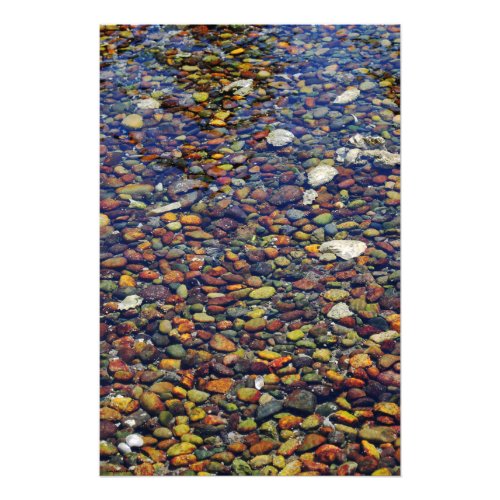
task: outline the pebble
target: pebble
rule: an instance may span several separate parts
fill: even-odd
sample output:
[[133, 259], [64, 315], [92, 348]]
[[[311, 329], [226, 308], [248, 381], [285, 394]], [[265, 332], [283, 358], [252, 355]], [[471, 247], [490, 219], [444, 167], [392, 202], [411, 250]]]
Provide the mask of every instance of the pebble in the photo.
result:
[[144, 445], [144, 441], [142, 437], [138, 434], [129, 434], [125, 439], [126, 444], [131, 448], [136, 447], [141, 447]]
[[321, 164], [311, 169], [308, 173], [308, 181], [311, 186], [315, 188], [327, 183], [331, 181], [338, 173], [337, 169], [331, 165], [325, 164]]
[[325, 253], [332, 253], [346, 260], [348, 260], [357, 257], [367, 250], [367, 246], [364, 242], [355, 240], [333, 240], [321, 244], [319, 251]]
[[266, 139], [268, 143], [276, 147], [280, 147], [288, 144], [293, 141], [295, 137], [293, 133], [287, 130], [283, 129], [277, 129], [270, 132]]
[[127, 128], [132, 129], [141, 129], [144, 125], [143, 119], [141, 115], [137, 114], [130, 114], [125, 117], [122, 121], [122, 125]]

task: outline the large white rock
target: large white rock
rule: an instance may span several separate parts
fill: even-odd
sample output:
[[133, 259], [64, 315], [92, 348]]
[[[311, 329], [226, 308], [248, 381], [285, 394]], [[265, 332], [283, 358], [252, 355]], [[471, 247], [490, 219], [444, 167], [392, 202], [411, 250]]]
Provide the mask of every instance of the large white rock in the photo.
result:
[[362, 154], [363, 157], [374, 158], [374, 165], [383, 168], [390, 168], [397, 167], [400, 163], [401, 159], [399, 154], [390, 152], [385, 150], [377, 149], [379, 150], [372, 150], [364, 151]]
[[260, 375], [258, 375], [255, 379], [255, 387], [258, 391], [259, 390], [265, 385], [264, 377], [263, 377]]
[[332, 253], [346, 260], [348, 260], [357, 257], [363, 253], [367, 248], [367, 246], [364, 242], [356, 240], [334, 240], [325, 242], [321, 245], [319, 249], [321, 253]]
[[252, 89], [253, 83], [253, 79], [248, 79], [246, 80], [238, 80], [227, 85], [221, 89], [225, 92], [236, 89], [233, 93], [236, 95], [244, 96], [250, 93]]
[[337, 99], [334, 100], [334, 104], [347, 104], [353, 101], [359, 97], [360, 93], [359, 89], [355, 88], [350, 88], [335, 98]]
[[160, 108], [161, 104], [160, 102], [153, 98], [148, 98], [138, 101], [137, 102], [137, 108], [142, 109], [156, 109]]
[[136, 295], [129, 295], [119, 303], [118, 308], [120, 310], [126, 310], [131, 309], [137, 307], [141, 305], [143, 300], [140, 296]]
[[349, 308], [345, 303], [341, 302], [336, 304], [330, 309], [330, 310], [327, 315], [327, 317], [334, 319], [340, 319], [345, 317], [352, 316], [353, 314], [349, 309]]
[[364, 136], [358, 133], [349, 139], [349, 143], [354, 145], [357, 148], [366, 150], [372, 147], [383, 146], [385, 143], [385, 139], [380, 136]]
[[274, 146], [278, 147], [283, 146], [293, 141], [295, 137], [293, 133], [287, 130], [283, 129], [276, 129], [269, 134], [266, 139], [268, 143]]
[[331, 181], [338, 173], [337, 169], [330, 165], [321, 163], [313, 168], [308, 172], [308, 180], [309, 184], [313, 187], [317, 187], [327, 183]]
[[397, 338], [401, 335], [396, 331], [390, 330], [387, 331], [378, 333], [370, 336], [370, 339], [377, 343], [381, 343], [387, 340], [392, 340]]

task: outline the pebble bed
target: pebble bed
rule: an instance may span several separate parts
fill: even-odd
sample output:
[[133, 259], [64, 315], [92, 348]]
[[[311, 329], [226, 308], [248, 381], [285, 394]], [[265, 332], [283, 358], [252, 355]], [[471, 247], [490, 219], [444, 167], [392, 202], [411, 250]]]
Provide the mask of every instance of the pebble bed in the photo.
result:
[[390, 25], [314, 26], [213, 26], [101, 26], [100, 217], [100, 475], [151, 475], [393, 476], [400, 475], [400, 76], [399, 27]]

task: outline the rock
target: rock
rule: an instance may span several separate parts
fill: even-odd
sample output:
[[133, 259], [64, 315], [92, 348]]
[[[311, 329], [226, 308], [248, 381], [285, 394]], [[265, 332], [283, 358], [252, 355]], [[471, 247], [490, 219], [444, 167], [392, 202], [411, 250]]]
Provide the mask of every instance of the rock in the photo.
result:
[[150, 302], [159, 301], [163, 301], [171, 295], [169, 289], [162, 285], [149, 285], [140, 291], [139, 294], [145, 301]]
[[237, 350], [237, 347], [235, 343], [223, 335], [219, 334], [215, 334], [210, 341], [210, 346], [215, 350], [219, 352], [233, 352]]
[[158, 395], [150, 391], [146, 391], [140, 398], [141, 405], [148, 413], [157, 414], [165, 409], [164, 405], [162, 401]]
[[129, 295], [131, 296], [127, 296], [124, 300], [119, 303], [118, 308], [120, 310], [126, 310], [135, 308], [141, 305], [143, 301], [143, 299], [137, 295]]
[[388, 331], [375, 334], [374, 334], [370, 336], [370, 340], [372, 340], [377, 343], [381, 343], [387, 340], [393, 340], [399, 338], [400, 334], [396, 331], [388, 330]]
[[372, 147], [377, 146], [381, 146], [385, 144], [385, 138], [378, 136], [363, 136], [358, 133], [349, 139], [349, 143], [353, 144], [357, 148], [366, 150]]
[[204, 403], [210, 396], [210, 394], [206, 392], [194, 389], [187, 391], [187, 396], [189, 400], [193, 402], [198, 404], [200, 403]]
[[196, 448], [197, 447], [193, 444], [188, 442], [183, 442], [172, 445], [167, 451], [167, 455], [169, 458], [192, 453]]
[[275, 295], [276, 291], [274, 287], [270, 286], [265, 286], [251, 291], [249, 295], [250, 298], [254, 299], [258, 299], [262, 300], [267, 299]]
[[339, 289], [330, 289], [323, 294], [323, 297], [327, 300], [334, 302], [337, 302], [345, 299], [348, 298], [350, 294], [347, 290]]
[[301, 199], [303, 195], [302, 190], [300, 187], [293, 185], [287, 185], [280, 188], [271, 195], [269, 199], [269, 202], [274, 205], [281, 206], [297, 201]]
[[134, 447], [141, 447], [144, 445], [144, 441], [142, 437], [138, 434], [129, 434], [125, 439], [126, 444], [131, 448]]
[[159, 215], [168, 212], [176, 210], [181, 208], [181, 206], [182, 206], [180, 202], [173, 202], [175, 203], [171, 203], [157, 207], [147, 212], [147, 215]]
[[264, 379], [265, 378], [260, 375], [256, 377], [255, 380], [254, 384], [256, 389], [259, 390], [265, 385]]
[[364, 439], [370, 442], [381, 443], [391, 443], [396, 440], [397, 434], [395, 430], [389, 427], [376, 426], [374, 427], [364, 427], [360, 429], [359, 434], [359, 439]]
[[186, 352], [182, 345], [178, 344], [173, 344], [175, 345], [169, 345], [165, 350], [167, 354], [168, 354], [175, 359], [182, 359], [186, 356]]
[[129, 114], [121, 122], [124, 127], [131, 129], [138, 129], [142, 128], [144, 124], [142, 116], [138, 114]]
[[[138, 109], [156, 109], [160, 108], [161, 104], [160, 102], [153, 98], [146, 98], [148, 99], [143, 99], [135, 102]], [[128, 115], [131, 116], [133, 115]]]
[[199, 103], [207, 101], [209, 97], [209, 94], [206, 92], [196, 92], [194, 93], [193, 94], [193, 98], [195, 101]]
[[354, 100], [358, 98], [360, 94], [360, 90], [356, 88], [349, 88], [341, 94], [335, 98], [334, 103], [335, 104], [347, 104], [354, 101]]
[[278, 400], [273, 400], [269, 402], [262, 405], [258, 407], [256, 415], [256, 420], [263, 420], [268, 418], [277, 413], [281, 412], [283, 408], [283, 402]]
[[246, 322], [245, 321], [244, 328], [245, 330], [253, 333], [261, 331], [265, 329], [267, 322], [264, 318], [254, 318], [250, 320]]
[[319, 251], [323, 253], [332, 253], [346, 260], [354, 258], [359, 256], [367, 249], [367, 245], [363, 242], [355, 240], [333, 240], [331, 241], [325, 242], [320, 246]]
[[349, 362], [352, 367], [356, 369], [357, 368], [365, 368], [372, 365], [372, 363], [371, 359], [369, 355], [364, 353], [360, 353], [362, 354], [357, 354], [350, 358]]
[[391, 169], [399, 166], [401, 161], [400, 154], [394, 153], [389, 152], [384, 150], [369, 150], [363, 152], [361, 156], [364, 158], [374, 158], [374, 165], [380, 168], [386, 168]]
[[132, 451], [131, 447], [125, 443], [119, 443], [117, 447], [119, 451], [123, 454], [131, 453]]
[[193, 314], [193, 317], [194, 321], [204, 323], [208, 323], [216, 321], [214, 317], [202, 312], [203, 313], [197, 313]]
[[244, 96], [248, 94], [252, 91], [253, 81], [252, 79], [246, 79], [238, 80], [227, 85], [222, 89], [225, 93], [231, 90], [236, 89], [233, 93], [236, 95]]
[[309, 189], [311, 190], [306, 190], [303, 194], [303, 198], [302, 203], [305, 205], [311, 205], [318, 196], [318, 193], [313, 189]]
[[211, 380], [206, 384], [205, 389], [209, 392], [224, 394], [229, 391], [233, 384], [233, 380], [228, 378], [223, 378], [221, 379]]
[[276, 129], [269, 133], [269, 134], [266, 138], [267, 142], [272, 145], [276, 147], [280, 147], [285, 145], [293, 141], [295, 137], [293, 133], [284, 129]]
[[137, 184], [128, 184], [117, 189], [116, 192], [119, 194], [139, 195], [143, 195], [154, 192], [154, 186], [150, 184], [145, 184], [139, 183]]
[[242, 388], [238, 389], [237, 394], [238, 399], [245, 402], [252, 403], [256, 403], [259, 401], [261, 394], [257, 389], [244, 387], [245, 388]]
[[327, 317], [334, 319], [339, 319], [351, 316], [354, 314], [349, 310], [349, 308], [345, 303], [341, 302], [340, 302], [336, 304], [330, 309], [330, 310], [327, 315]]
[[291, 209], [286, 212], [286, 217], [293, 222], [298, 220], [304, 218], [306, 214], [306, 212], [299, 210], [295, 209]]
[[324, 213], [315, 217], [313, 220], [314, 223], [320, 226], [325, 226], [329, 224], [333, 219], [333, 214], [328, 213]]
[[308, 181], [311, 186], [315, 188], [331, 181], [338, 173], [337, 169], [330, 165], [321, 163], [319, 165], [309, 170], [308, 175]]
[[231, 466], [238, 476], [248, 476], [253, 475], [253, 472], [251, 466], [240, 458], [238, 458], [233, 461]]
[[280, 471], [278, 475], [283, 476], [293, 476], [297, 475], [301, 472], [302, 464], [300, 460], [294, 460], [288, 463], [287, 463], [285, 467]]
[[311, 392], [301, 389], [297, 389], [290, 394], [285, 401], [284, 405], [285, 407], [310, 414], [314, 412], [317, 402], [316, 396]]

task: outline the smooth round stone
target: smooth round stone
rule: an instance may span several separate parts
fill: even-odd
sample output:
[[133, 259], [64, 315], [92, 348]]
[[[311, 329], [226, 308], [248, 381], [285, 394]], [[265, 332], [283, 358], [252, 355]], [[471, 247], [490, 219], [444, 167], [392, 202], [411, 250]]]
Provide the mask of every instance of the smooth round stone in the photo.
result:
[[137, 114], [130, 114], [125, 117], [121, 122], [124, 127], [131, 129], [139, 129], [143, 127], [143, 119], [141, 115]]
[[291, 209], [286, 212], [286, 216], [291, 222], [296, 221], [305, 217], [306, 213], [303, 211], [296, 209]]
[[162, 334], [169, 334], [172, 329], [172, 325], [170, 321], [168, 320], [164, 320], [160, 321], [158, 326], [159, 330]]
[[210, 394], [206, 392], [194, 389], [187, 391], [187, 396], [189, 400], [195, 403], [202, 403], [206, 401], [210, 396]]
[[332, 222], [330, 222], [324, 226], [324, 230], [327, 235], [331, 236], [335, 235], [338, 232], [336, 224]]
[[295, 342], [303, 338], [306, 335], [300, 330], [294, 330], [292, 331], [287, 333], [286, 336], [288, 339], [294, 342]]
[[119, 443], [117, 449], [123, 454], [131, 453], [132, 449], [131, 450], [130, 446], [125, 443]]
[[195, 92], [193, 95], [193, 99], [197, 102], [199, 103], [207, 101], [209, 97], [209, 94], [205, 92]]
[[126, 444], [131, 448], [134, 447], [139, 447], [143, 446], [144, 442], [142, 437], [138, 434], [129, 434], [125, 439]]
[[176, 359], [182, 359], [186, 356], [186, 352], [182, 345], [178, 344], [174, 344], [176, 345], [171, 345], [169, 346], [165, 349], [168, 355], [169, 355]]
[[324, 226], [330, 223], [333, 219], [333, 215], [328, 213], [324, 213], [317, 216], [313, 219], [313, 222], [318, 225]]
[[360, 90], [365, 91], [370, 90], [376, 87], [376, 85], [374, 82], [370, 81], [364, 81], [359, 85]]

